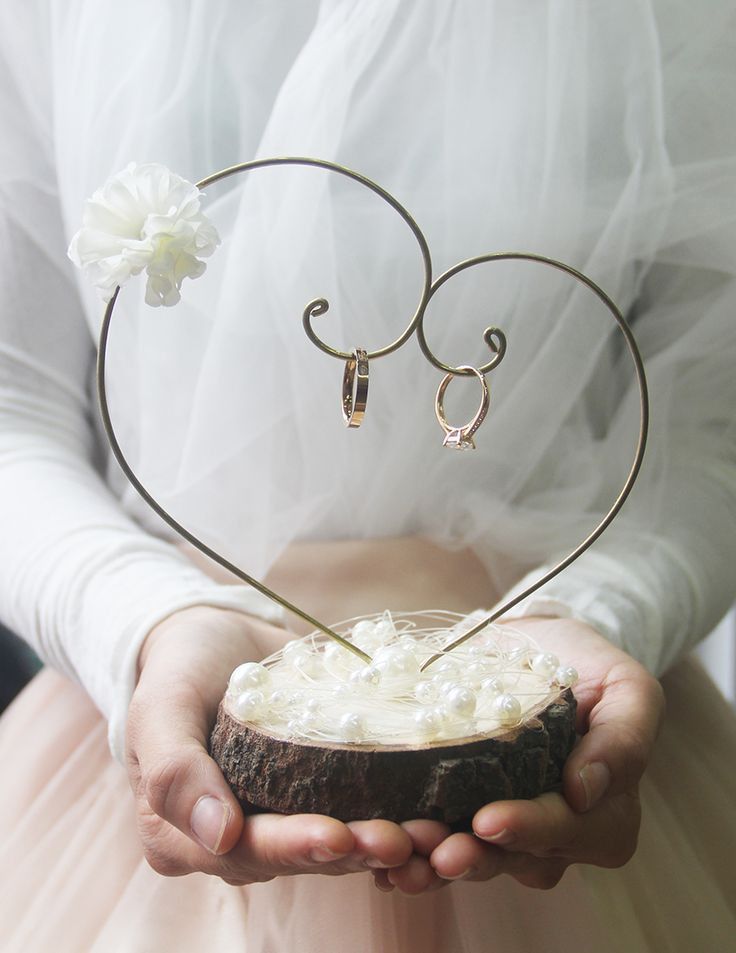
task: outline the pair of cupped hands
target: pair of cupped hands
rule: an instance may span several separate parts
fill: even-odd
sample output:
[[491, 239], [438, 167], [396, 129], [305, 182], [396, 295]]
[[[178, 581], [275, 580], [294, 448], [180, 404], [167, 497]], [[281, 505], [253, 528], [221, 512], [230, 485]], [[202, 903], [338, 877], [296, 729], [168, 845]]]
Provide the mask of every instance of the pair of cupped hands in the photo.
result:
[[[399, 824], [381, 820], [343, 822], [323, 815], [245, 814], [208, 752], [208, 739], [230, 672], [243, 661], [262, 659], [294, 634], [238, 612], [199, 606], [174, 613], [153, 629], [141, 649], [138, 684], [131, 703], [127, 735], [127, 764], [145, 857], [158, 873], [174, 876], [202, 870], [236, 886], [266, 881], [278, 876], [315, 873], [333, 875], [371, 871], [378, 889], [417, 895], [459, 880], [484, 881], [505, 873], [528, 887], [547, 889], [555, 886], [571, 863], [618, 867], [634, 854], [641, 817], [638, 790], [664, 712], [660, 684], [635, 661], [581, 621], [534, 617], [515, 620], [513, 626], [578, 669], [580, 678], [574, 690], [578, 705], [577, 730], [581, 737], [566, 763], [561, 791], [544, 794], [533, 800], [501, 801], [483, 806], [472, 819], [472, 832], [453, 832], [443, 823], [418, 819]], [[421, 539], [401, 539], [344, 543], [303, 544], [288, 552], [267, 581], [301, 605], [319, 606], [318, 617], [332, 620], [387, 607], [407, 610], [439, 607], [467, 612], [488, 602], [489, 584], [482, 568], [470, 551], [450, 554]]]

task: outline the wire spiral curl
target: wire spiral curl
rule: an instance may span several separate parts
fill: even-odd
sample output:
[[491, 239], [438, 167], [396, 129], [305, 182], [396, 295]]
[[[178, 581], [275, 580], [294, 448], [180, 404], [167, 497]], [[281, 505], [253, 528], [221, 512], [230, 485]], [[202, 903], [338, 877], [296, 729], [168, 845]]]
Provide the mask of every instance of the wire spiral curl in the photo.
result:
[[[235, 165], [215, 173], [196, 183], [197, 188], [201, 189], [231, 176], [261, 168], [284, 166], [300, 166], [318, 168], [341, 175], [367, 188], [394, 209], [408, 226], [417, 241], [421, 254], [424, 271], [423, 287], [418, 305], [407, 327], [394, 341], [381, 348], [367, 352], [366, 357], [371, 360], [387, 355], [401, 347], [414, 333], [424, 312], [429, 295], [432, 279], [432, 265], [430, 252], [425, 236], [411, 215], [397, 199], [375, 182], [360, 173], [333, 162], [314, 158], [291, 156], [260, 159]], [[326, 314], [330, 306], [327, 299], [321, 297], [309, 302], [303, 311], [302, 322], [308, 338], [322, 352], [344, 361], [351, 358], [352, 354], [332, 347], [319, 337], [312, 326], [312, 318]]]

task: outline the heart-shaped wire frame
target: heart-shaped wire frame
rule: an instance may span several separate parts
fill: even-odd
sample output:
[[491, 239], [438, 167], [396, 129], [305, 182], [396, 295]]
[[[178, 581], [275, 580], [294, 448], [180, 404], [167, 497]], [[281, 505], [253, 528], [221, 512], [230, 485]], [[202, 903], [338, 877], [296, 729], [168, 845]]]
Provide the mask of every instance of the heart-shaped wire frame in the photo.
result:
[[[625, 482], [611, 508], [590, 534], [571, 552], [533, 584], [503, 604], [487, 617], [424, 663], [422, 670], [478, 633], [531, 595], [565, 569], [596, 541], [617, 515], [633, 487], [642, 464], [648, 431], [649, 407], [646, 377], [639, 349], [625, 318], [610, 297], [586, 275], [563, 262], [537, 254], [520, 252], [505, 252], [482, 255], [458, 263], [432, 282], [431, 257], [426, 239], [411, 215], [390, 193], [363, 175], [331, 161], [305, 157], [278, 157], [255, 160], [232, 166], [208, 176], [195, 184], [200, 189], [237, 174], [274, 166], [301, 166], [321, 168], [341, 175], [367, 187], [394, 208], [409, 227], [417, 240], [423, 260], [425, 279], [419, 305], [409, 324], [399, 337], [385, 347], [368, 353], [368, 360], [384, 356], [398, 349], [416, 332], [422, 353], [437, 368], [452, 375], [466, 376], [474, 372], [462, 366], [456, 367], [442, 363], [429, 348], [424, 334], [423, 321], [427, 306], [432, 297], [443, 284], [462, 271], [484, 263], [505, 260], [524, 260], [552, 267], [567, 274], [588, 287], [608, 309], [624, 336], [634, 367], [639, 391], [640, 423], [634, 458]], [[329, 627], [248, 574], [197, 537], [165, 510], [142, 483], [128, 462], [119, 444], [109, 411], [106, 386], [106, 361], [110, 324], [121, 287], [117, 287], [104, 313], [99, 340], [97, 367], [97, 388], [102, 422], [113, 453], [126, 478], [152, 510], [179, 535], [204, 554], [239, 579], [325, 634], [369, 664], [371, 657]], [[352, 354], [335, 349], [320, 339], [312, 328], [311, 319], [326, 312], [330, 306], [325, 298], [318, 298], [307, 304], [302, 316], [303, 329], [314, 345], [330, 356], [348, 361]], [[485, 329], [484, 339], [495, 356], [477, 370], [483, 374], [497, 366], [506, 351], [506, 336], [497, 327]]]

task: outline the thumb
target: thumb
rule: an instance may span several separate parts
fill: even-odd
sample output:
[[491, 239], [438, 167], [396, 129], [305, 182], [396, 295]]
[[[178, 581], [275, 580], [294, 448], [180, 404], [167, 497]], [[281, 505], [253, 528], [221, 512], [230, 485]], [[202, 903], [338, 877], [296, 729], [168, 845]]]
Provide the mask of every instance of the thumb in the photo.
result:
[[[195, 691], [185, 686], [152, 684], [149, 678], [134, 695], [128, 722], [128, 768], [139, 808], [148, 809], [214, 854], [228, 853], [240, 839], [243, 829], [243, 812], [217, 765], [207, 753], [208, 716]], [[154, 701], [151, 696], [151, 688], [156, 688]]]
[[589, 713], [587, 731], [569, 757], [563, 773], [563, 792], [568, 803], [578, 812], [590, 811], [604, 796], [612, 796], [635, 789], [648, 763], [664, 712], [664, 695], [659, 682], [647, 673], [643, 667], [632, 660], [615, 666], [601, 682], [600, 692]]

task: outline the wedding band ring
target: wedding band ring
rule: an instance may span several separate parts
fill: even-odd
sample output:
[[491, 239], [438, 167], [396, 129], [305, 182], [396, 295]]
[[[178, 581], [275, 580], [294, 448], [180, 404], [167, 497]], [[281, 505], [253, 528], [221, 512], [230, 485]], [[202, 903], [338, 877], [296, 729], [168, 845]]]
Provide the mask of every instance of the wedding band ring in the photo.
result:
[[369, 373], [367, 353], [365, 349], [355, 348], [351, 356], [345, 363], [342, 385], [342, 410], [343, 418], [347, 426], [351, 428], [356, 428], [360, 426], [363, 420], [367, 401]]
[[469, 423], [458, 427], [449, 424], [444, 413], [444, 396], [449, 384], [457, 375], [449, 373], [443, 378], [438, 388], [435, 401], [435, 410], [437, 419], [445, 433], [443, 446], [461, 450], [475, 449], [475, 443], [472, 437], [482, 423], [486, 416], [490, 405], [490, 394], [488, 384], [483, 373], [471, 366], [461, 365], [458, 370], [471, 372], [480, 382], [482, 390], [481, 402], [475, 415]]

